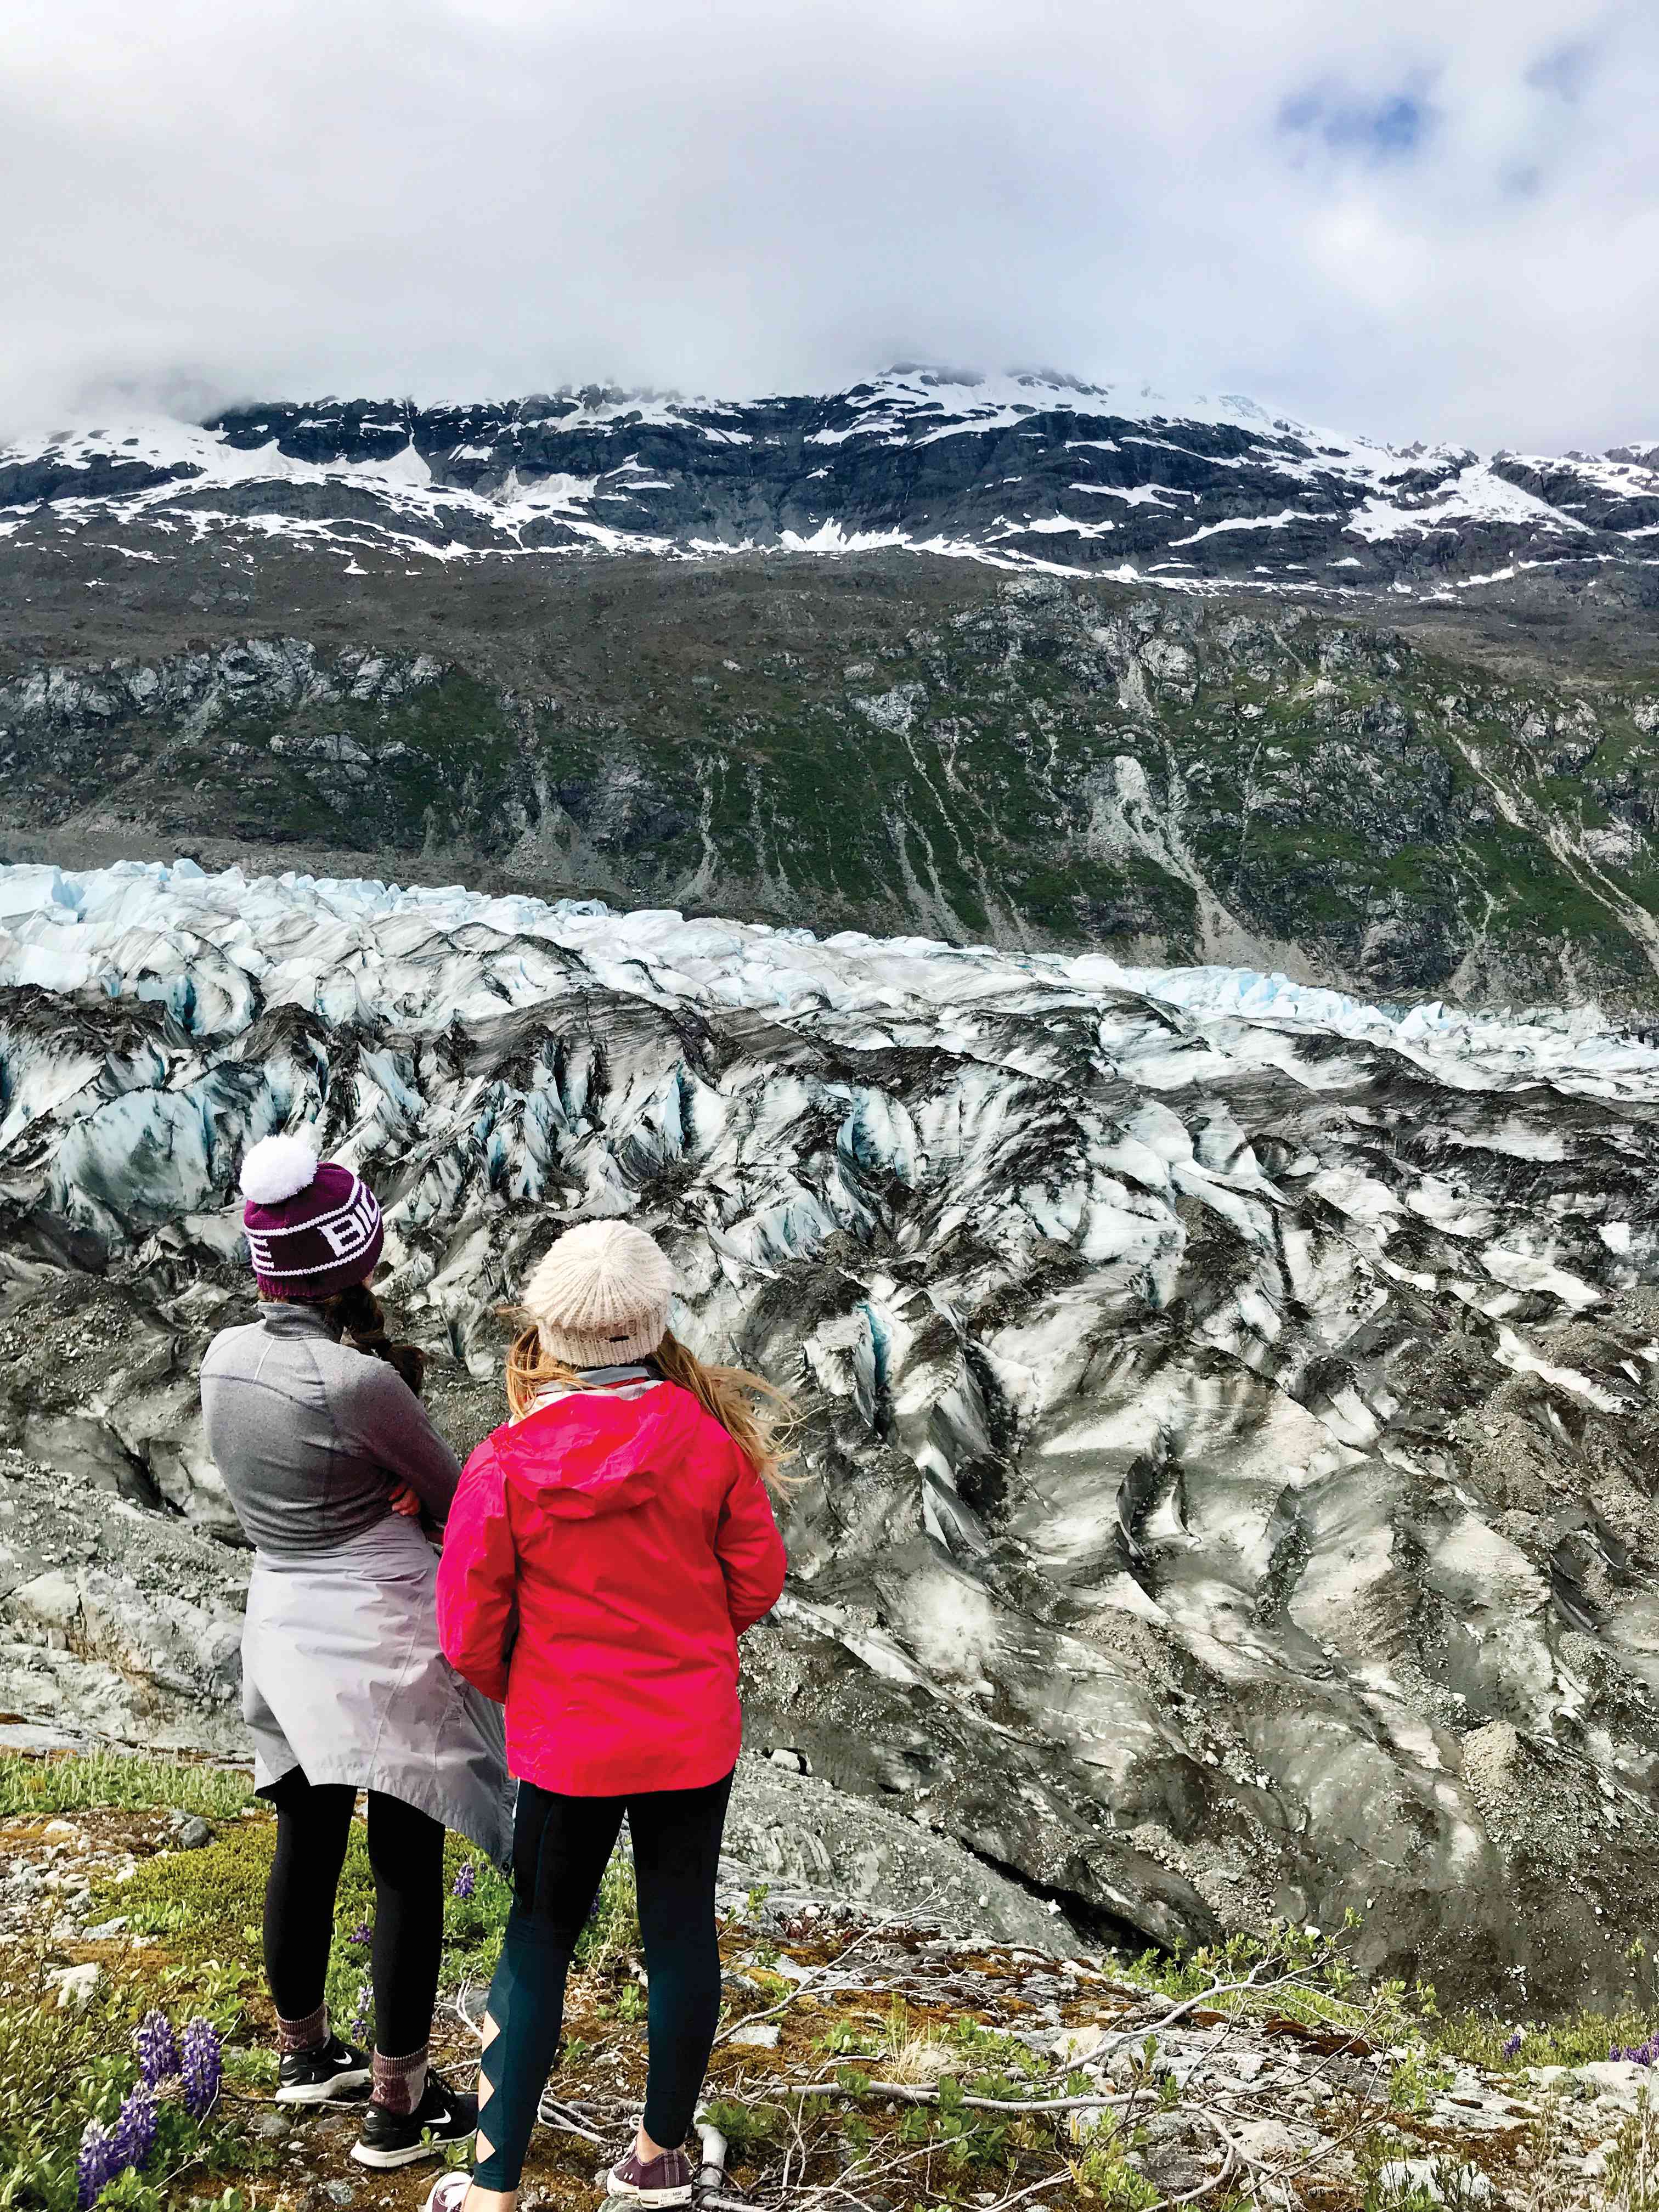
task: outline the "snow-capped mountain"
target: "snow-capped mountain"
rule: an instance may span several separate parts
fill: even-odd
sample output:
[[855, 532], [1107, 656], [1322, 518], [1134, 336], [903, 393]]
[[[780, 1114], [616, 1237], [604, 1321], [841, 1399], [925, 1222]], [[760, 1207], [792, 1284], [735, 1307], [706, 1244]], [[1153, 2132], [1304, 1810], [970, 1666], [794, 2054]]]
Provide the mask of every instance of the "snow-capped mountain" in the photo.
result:
[[790, 1382], [804, 1399], [809, 1481], [791, 1508], [792, 1591], [750, 1649], [753, 1735], [960, 1840], [1120, 1935], [1177, 1942], [1279, 1912], [1330, 1927], [1358, 1910], [1365, 1962], [1534, 2008], [1618, 1993], [1659, 1871], [1655, 1370], [1659, 1363], [1659, 1049], [1583, 1011], [1522, 1018], [1376, 1006], [1249, 970], [1132, 969], [1097, 955], [1021, 953], [350, 881], [210, 874], [184, 865], [0, 870], [0, 1411], [15, 1455], [123, 1497], [118, 1544], [77, 1555], [46, 1502], [0, 1522], [0, 1695], [9, 1711], [170, 1741], [234, 1739], [235, 1577], [222, 1494], [202, 1444], [193, 1377], [204, 1337], [246, 1306], [233, 1178], [249, 1140], [303, 1127], [372, 1178], [387, 1208], [388, 1304], [434, 1354], [438, 1412], [463, 1445], [499, 1417], [495, 1304], [571, 1217], [630, 1212], [661, 1233], [679, 1264], [685, 1332]]
[[1173, 398], [1138, 384], [1092, 385], [1042, 372], [991, 378], [903, 366], [842, 392], [723, 403], [592, 390], [460, 408], [359, 400], [240, 407], [202, 425], [150, 422], [87, 426], [42, 445], [0, 448], [0, 536], [21, 549], [64, 532], [105, 536], [125, 554], [167, 564], [204, 540], [256, 551], [274, 540], [354, 566], [603, 552], [703, 556], [740, 550], [834, 553], [890, 549], [1197, 589], [1220, 582], [1283, 591], [1451, 592], [1589, 564], [1651, 562], [1659, 533], [1659, 441], [1599, 456], [1538, 457], [1387, 445], [1307, 426], [1241, 398]]

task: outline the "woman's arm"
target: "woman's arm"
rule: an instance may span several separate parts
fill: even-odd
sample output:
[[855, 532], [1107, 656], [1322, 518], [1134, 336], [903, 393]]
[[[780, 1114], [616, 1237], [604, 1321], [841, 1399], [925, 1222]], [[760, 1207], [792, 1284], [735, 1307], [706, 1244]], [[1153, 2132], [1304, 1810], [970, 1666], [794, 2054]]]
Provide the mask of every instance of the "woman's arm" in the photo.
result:
[[356, 1364], [349, 1384], [335, 1389], [331, 1408], [338, 1433], [353, 1449], [385, 1468], [394, 1484], [407, 1484], [434, 1521], [441, 1524], [448, 1515], [462, 1470], [454, 1453], [436, 1429], [422, 1404], [391, 1365], [367, 1357]]
[[770, 1611], [782, 1591], [787, 1563], [768, 1492], [746, 1457], [735, 1444], [731, 1449], [738, 1470], [725, 1500], [716, 1533], [715, 1549], [726, 1581], [728, 1608], [735, 1632], [740, 1635]]
[[516, 1623], [517, 1561], [501, 1468], [488, 1439], [468, 1460], [447, 1523], [437, 1580], [437, 1616], [440, 1643], [450, 1663], [481, 1692], [500, 1704], [507, 1696], [511, 1638]]

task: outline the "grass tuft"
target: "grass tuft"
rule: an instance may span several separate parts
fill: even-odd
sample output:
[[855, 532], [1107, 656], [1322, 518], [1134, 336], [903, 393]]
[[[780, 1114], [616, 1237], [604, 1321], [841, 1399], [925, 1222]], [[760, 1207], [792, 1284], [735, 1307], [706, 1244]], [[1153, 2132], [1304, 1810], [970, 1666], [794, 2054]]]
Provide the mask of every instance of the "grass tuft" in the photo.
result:
[[245, 1770], [100, 1750], [45, 1758], [0, 1751], [0, 1817], [48, 1816], [98, 1808], [145, 1809], [175, 1808], [210, 1819], [234, 1819], [253, 1798], [252, 1778]]

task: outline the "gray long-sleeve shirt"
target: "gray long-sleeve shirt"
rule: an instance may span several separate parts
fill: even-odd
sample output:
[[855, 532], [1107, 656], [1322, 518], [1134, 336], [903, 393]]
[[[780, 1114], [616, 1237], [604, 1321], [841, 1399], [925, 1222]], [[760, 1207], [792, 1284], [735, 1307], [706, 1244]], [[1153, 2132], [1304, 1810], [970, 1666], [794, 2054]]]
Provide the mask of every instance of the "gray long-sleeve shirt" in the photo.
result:
[[406, 1481], [436, 1521], [447, 1518], [461, 1468], [418, 1400], [388, 1364], [339, 1342], [319, 1308], [269, 1303], [253, 1324], [223, 1330], [212, 1341], [204, 1360], [200, 1378], [207, 1443], [247, 1538], [273, 1559], [315, 1555], [359, 1535], [388, 1513], [392, 1486]]

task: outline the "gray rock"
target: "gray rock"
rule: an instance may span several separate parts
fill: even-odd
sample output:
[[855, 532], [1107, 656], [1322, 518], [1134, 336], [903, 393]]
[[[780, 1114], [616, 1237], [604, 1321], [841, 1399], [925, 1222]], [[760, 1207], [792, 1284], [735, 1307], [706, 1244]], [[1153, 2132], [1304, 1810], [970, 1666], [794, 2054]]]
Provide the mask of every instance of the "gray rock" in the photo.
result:
[[57, 2009], [81, 2011], [86, 2008], [103, 1978], [103, 1967], [95, 1962], [87, 1962], [47, 1971], [45, 1978], [47, 1985], [56, 1990]]
[[976, 1922], [1000, 1942], [1021, 1942], [1056, 1953], [1074, 1953], [1080, 1946], [1066, 1921], [948, 1838], [934, 1836], [878, 1806], [765, 1761], [746, 1758], [741, 1762], [727, 1820], [724, 1850], [756, 1879], [799, 1893], [856, 1900], [878, 1913], [962, 1929]]
[[1377, 2169], [1375, 2187], [1382, 2201], [1398, 2200], [1419, 2191], [1436, 2203], [1448, 2202], [1459, 2205], [1492, 2198], [1496, 2193], [1491, 2178], [1480, 2169], [1453, 2160], [1405, 2159], [1387, 2161]]

